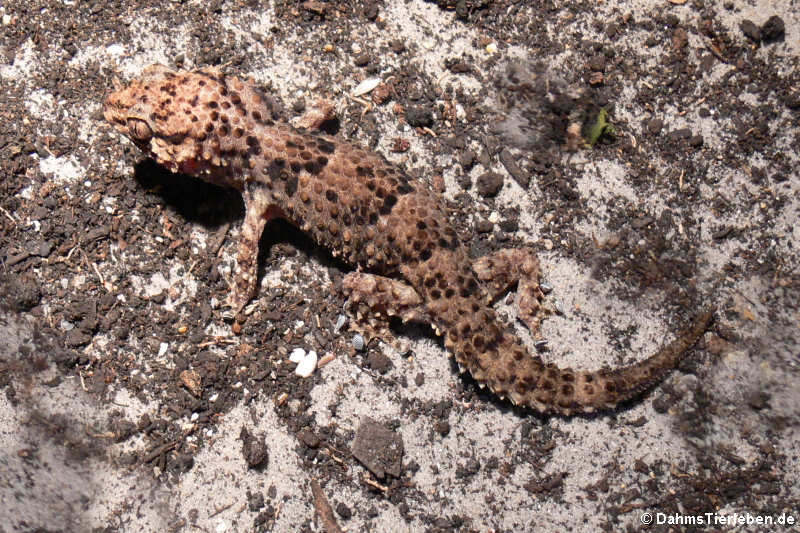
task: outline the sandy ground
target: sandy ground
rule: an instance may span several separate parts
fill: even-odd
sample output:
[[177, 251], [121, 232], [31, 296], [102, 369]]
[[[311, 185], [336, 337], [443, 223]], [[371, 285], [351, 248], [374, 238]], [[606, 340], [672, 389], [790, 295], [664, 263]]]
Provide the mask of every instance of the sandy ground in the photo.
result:
[[[0, 532], [67, 531], [354, 531], [718, 530], [775, 531], [776, 526], [751, 521], [800, 520], [800, 387], [800, 177], [797, 171], [800, 140], [800, 16], [793, 2], [612, 1], [535, 5], [510, 1], [302, 3], [251, 1], [151, 3], [123, 9], [79, 1], [0, 5], [1, 158], [0, 238]], [[445, 193], [455, 224], [475, 256], [505, 246], [532, 246], [540, 255], [551, 303], [563, 312], [544, 321], [545, 357], [569, 366], [596, 368], [634, 362], [653, 352], [707, 305], [717, 306], [717, 321], [679, 369], [646, 396], [613, 412], [571, 417], [541, 417], [494, 398], [459, 373], [438, 339], [422, 325], [394, 330], [407, 354], [380, 342], [355, 350], [353, 333], [334, 325], [346, 315], [337, 285], [346, 269], [292, 228], [279, 224], [266, 231], [260, 295], [240, 336], [221, 317], [243, 208], [237, 195], [159, 170], [102, 122], [101, 103], [116, 81], [129, 80], [155, 61], [183, 69], [218, 63], [269, 88], [293, 117], [321, 96], [335, 103], [334, 133], [370, 146]], [[603, 107], [615, 131], [572, 151], [566, 125], [582, 123], [584, 140]], [[287, 356], [297, 347], [333, 357], [309, 378], [296, 377]], [[373, 78], [382, 83], [370, 93], [353, 97], [356, 85]], [[497, 306], [514, 323], [515, 308], [505, 300]], [[334, 511], [323, 520], [324, 499]]]

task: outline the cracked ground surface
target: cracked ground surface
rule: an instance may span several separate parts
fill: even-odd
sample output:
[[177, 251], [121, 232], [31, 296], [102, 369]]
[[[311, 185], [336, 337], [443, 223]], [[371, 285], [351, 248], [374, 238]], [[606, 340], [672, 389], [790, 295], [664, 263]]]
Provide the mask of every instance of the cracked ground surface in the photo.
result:
[[[735, 513], [800, 519], [797, 490], [800, 340], [798, 117], [800, 113], [799, 18], [788, 0], [761, 7], [755, 2], [574, 2], [564, 5], [502, 1], [412, 2], [139, 2], [123, 8], [94, 3], [33, 2], [0, 8], [0, 306], [0, 531], [322, 531], [334, 522], [350, 531], [640, 530], [642, 513], [730, 516]], [[282, 102], [288, 118], [299, 116], [320, 97], [335, 103], [331, 133], [371, 146], [443, 192], [451, 218], [474, 258], [504, 247], [527, 244], [538, 251], [552, 304], [563, 312], [544, 321], [543, 358], [594, 369], [639, 360], [673, 335], [704, 305], [717, 305], [717, 323], [677, 371], [642, 399], [610, 413], [568, 418], [535, 416], [482, 392], [448, 360], [443, 345], [425, 327], [396, 325], [394, 332], [407, 351], [375, 342], [362, 347], [345, 325], [341, 281], [348, 269], [287, 224], [271, 223], [261, 241], [260, 293], [240, 336], [222, 316], [243, 208], [239, 195], [161, 170], [103, 123], [102, 101], [117, 79], [126, 82], [154, 61], [183, 69], [215, 64], [255, 80]], [[288, 356], [298, 347], [331, 361], [307, 378], [297, 377]], [[585, 143], [603, 108], [611, 126], [589, 148]], [[515, 310], [502, 299], [497, 308], [513, 320]], [[333, 511], [318, 514], [321, 491]], [[676, 526], [655, 523], [648, 529], [664, 532]]]

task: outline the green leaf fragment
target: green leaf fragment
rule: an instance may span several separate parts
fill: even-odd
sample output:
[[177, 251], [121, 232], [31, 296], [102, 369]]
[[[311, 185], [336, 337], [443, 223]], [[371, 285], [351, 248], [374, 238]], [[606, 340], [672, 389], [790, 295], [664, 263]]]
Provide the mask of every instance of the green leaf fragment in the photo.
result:
[[596, 121], [590, 128], [587, 144], [588, 146], [593, 147], [604, 135], [613, 136], [616, 132], [614, 127], [608, 120], [608, 113], [605, 108], [601, 108], [598, 113]]

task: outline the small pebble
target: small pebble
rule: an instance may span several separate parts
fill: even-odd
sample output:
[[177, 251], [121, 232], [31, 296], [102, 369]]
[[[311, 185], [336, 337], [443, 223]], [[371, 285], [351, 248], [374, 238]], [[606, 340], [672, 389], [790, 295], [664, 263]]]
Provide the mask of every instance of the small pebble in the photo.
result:
[[289, 360], [295, 364], [299, 364], [303, 360], [306, 355], [306, 351], [301, 348], [296, 348], [289, 354]]
[[317, 353], [313, 350], [308, 352], [304, 358], [300, 362], [297, 366], [295, 370], [295, 374], [299, 376], [304, 378], [308, 377], [313, 373], [316, 368], [318, 360]]
[[334, 333], [338, 334], [339, 332], [346, 323], [347, 319], [344, 315], [339, 315], [336, 323], [333, 330]]

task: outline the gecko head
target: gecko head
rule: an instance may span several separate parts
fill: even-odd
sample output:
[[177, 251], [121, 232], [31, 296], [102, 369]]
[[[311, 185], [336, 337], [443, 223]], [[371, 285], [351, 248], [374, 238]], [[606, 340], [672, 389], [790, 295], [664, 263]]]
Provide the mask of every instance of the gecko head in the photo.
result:
[[212, 69], [201, 72], [177, 72], [159, 64], [148, 66], [139, 78], [111, 93], [106, 99], [104, 107], [104, 118], [146, 153], [171, 170], [178, 171], [195, 161], [198, 156], [198, 146], [205, 139], [203, 102], [198, 100], [207, 97], [208, 91], [214, 83]]

